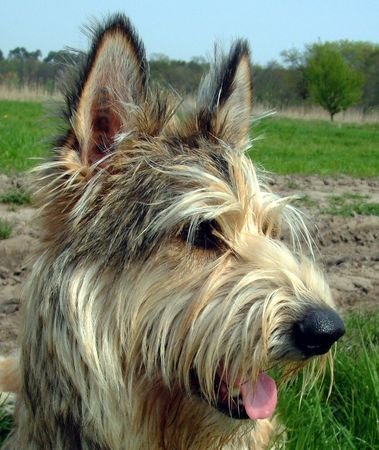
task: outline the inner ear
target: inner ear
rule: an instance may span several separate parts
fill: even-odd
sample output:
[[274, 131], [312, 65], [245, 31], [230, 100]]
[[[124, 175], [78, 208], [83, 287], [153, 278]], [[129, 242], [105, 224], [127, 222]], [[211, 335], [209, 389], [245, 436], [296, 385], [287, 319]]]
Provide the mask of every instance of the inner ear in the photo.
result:
[[92, 119], [92, 141], [87, 144], [86, 154], [82, 154], [82, 161], [90, 165], [97, 162], [115, 149], [115, 139], [121, 130], [121, 120], [116, 108], [111, 104], [109, 96], [106, 92], [103, 91], [97, 96], [93, 102], [90, 114]]

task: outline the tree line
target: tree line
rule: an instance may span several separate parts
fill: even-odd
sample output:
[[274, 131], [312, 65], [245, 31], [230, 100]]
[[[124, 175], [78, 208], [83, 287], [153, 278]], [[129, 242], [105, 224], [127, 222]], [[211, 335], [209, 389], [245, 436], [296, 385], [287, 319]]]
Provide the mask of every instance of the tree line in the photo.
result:
[[[284, 108], [290, 106], [302, 106], [312, 104], [319, 104], [329, 112], [331, 119], [339, 112], [353, 105], [361, 107], [365, 112], [379, 108], [379, 44], [344, 40], [335, 42], [315, 43], [305, 46], [303, 50], [293, 49], [282, 51], [280, 61], [273, 61], [265, 65], [253, 64], [254, 100], [270, 107]], [[28, 86], [42, 88], [51, 93], [56, 91], [60, 73], [65, 66], [78, 62], [82, 55], [71, 50], [50, 51], [44, 59], [40, 50], [29, 51], [22, 47], [17, 47], [9, 52], [6, 58], [0, 50], [0, 84], [15, 87]], [[199, 82], [209, 68], [209, 64], [203, 57], [194, 57], [189, 61], [173, 60], [162, 54], [153, 54], [150, 59], [151, 76], [153, 80], [174, 89], [184, 96], [195, 94]]]

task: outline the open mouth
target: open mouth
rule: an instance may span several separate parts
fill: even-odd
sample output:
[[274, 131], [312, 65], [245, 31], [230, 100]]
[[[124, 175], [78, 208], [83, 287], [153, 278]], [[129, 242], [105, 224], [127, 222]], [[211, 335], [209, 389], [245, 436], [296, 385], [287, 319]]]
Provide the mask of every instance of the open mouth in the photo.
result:
[[242, 381], [239, 376], [232, 386], [228, 381], [228, 374], [224, 369], [221, 374], [217, 373], [215, 381], [216, 403], [212, 405], [220, 412], [234, 419], [248, 419], [252, 420], [265, 419], [271, 417], [275, 410], [277, 402], [277, 388], [274, 380], [264, 372], [260, 372], [256, 381], [249, 379]]

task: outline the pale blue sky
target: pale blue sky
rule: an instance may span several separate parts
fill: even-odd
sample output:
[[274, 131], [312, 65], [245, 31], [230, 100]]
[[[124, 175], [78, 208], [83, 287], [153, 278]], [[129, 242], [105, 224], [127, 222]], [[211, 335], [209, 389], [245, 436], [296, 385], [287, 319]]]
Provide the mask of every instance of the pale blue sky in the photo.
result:
[[80, 26], [87, 23], [91, 17], [101, 17], [110, 12], [123, 11], [129, 15], [144, 41], [149, 55], [153, 53], [163, 53], [172, 58], [189, 59], [193, 56], [207, 56], [212, 52], [214, 40], [220, 41], [227, 46], [234, 37], [246, 37], [250, 42], [253, 53], [253, 61], [257, 63], [265, 63], [273, 59], [279, 59], [280, 51], [294, 47], [303, 48], [304, 44], [318, 41], [346, 39], [355, 40], [365, 40], [379, 43], [379, 0], [228, 0], [175, 0], [138, 1], [100, 0], [0, 0], [1, 9], [0, 22], [0, 48], [6, 56], [9, 50], [18, 46], [25, 46], [29, 51], [40, 49], [45, 57], [49, 50], [58, 50], [66, 46], [84, 49], [88, 47], [86, 39], [80, 31]]

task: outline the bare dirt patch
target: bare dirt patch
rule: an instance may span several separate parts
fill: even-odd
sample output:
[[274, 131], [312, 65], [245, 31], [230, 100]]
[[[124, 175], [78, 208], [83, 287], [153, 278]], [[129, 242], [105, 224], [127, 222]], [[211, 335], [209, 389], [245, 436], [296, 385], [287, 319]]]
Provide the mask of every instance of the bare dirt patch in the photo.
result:
[[[319, 248], [318, 258], [325, 268], [337, 303], [342, 310], [371, 310], [379, 307], [379, 216], [356, 215], [345, 217], [324, 213], [330, 206], [331, 198], [349, 195], [366, 202], [379, 203], [379, 179], [353, 178], [345, 176], [327, 177], [291, 175], [289, 176], [273, 176], [270, 182], [272, 190], [283, 195], [294, 195], [303, 196], [298, 205], [307, 213], [310, 223], [315, 225], [315, 239]], [[17, 346], [17, 337], [20, 324], [20, 306], [22, 295], [22, 287], [30, 272], [33, 259], [33, 249], [38, 241], [38, 229], [33, 223], [34, 210], [30, 207], [0, 204], [0, 218], [12, 224], [12, 233], [9, 238], [0, 241], [0, 354], [11, 353]], [[12, 187], [28, 187], [28, 179], [0, 175], [0, 196]]]
[[330, 176], [324, 177], [291, 175], [276, 177], [272, 181], [272, 189], [285, 195], [294, 195], [302, 197], [298, 202], [302, 210], [306, 213], [314, 233], [315, 240], [318, 246], [318, 258], [325, 268], [337, 304], [344, 310], [367, 310], [379, 308], [379, 216], [353, 214], [348, 216], [332, 215], [334, 202], [337, 197], [347, 204], [361, 202], [372, 204], [379, 204], [379, 178], [353, 178], [346, 176]]

